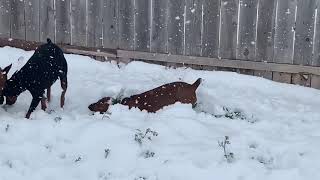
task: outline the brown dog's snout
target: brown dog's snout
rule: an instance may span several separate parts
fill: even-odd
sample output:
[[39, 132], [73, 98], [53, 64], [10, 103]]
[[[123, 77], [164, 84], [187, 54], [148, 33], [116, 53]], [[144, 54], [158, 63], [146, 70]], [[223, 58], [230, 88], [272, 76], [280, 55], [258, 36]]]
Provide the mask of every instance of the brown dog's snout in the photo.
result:
[[93, 111], [94, 112], [98, 112], [103, 113], [107, 111], [109, 107], [110, 104], [111, 106], [111, 98], [109, 97], [105, 97], [101, 99], [98, 102], [91, 104], [88, 106], [89, 110]]
[[6, 103], [7, 105], [11, 105], [15, 104], [15, 103], [17, 99], [17, 97], [15, 96], [6, 96]]

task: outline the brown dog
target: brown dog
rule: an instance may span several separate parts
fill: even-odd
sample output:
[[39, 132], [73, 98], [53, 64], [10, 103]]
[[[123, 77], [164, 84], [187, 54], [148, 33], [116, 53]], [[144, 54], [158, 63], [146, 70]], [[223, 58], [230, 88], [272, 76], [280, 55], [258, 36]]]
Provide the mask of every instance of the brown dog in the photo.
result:
[[[174, 104], [178, 102], [185, 104], [190, 104], [195, 105], [197, 100], [196, 94], [196, 90], [201, 82], [201, 77], [194, 84], [190, 84], [183, 82], [175, 82], [163, 85], [156, 88], [148, 91], [141, 94], [134, 95], [123, 99], [120, 104], [129, 106], [129, 110], [133, 107], [138, 108], [141, 110], [145, 110], [148, 112], [155, 112], [161, 109], [166, 106]], [[105, 97], [97, 102], [92, 104], [88, 107], [91, 111], [98, 112], [102, 113], [107, 111], [109, 106], [112, 102], [110, 97]]]

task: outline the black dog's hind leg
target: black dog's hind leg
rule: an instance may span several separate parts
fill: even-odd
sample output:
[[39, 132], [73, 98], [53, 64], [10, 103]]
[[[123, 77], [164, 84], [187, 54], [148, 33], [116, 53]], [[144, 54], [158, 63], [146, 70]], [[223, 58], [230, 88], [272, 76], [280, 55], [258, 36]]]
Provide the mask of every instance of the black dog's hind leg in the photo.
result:
[[60, 78], [62, 91], [60, 101], [60, 106], [62, 109], [65, 103], [65, 95], [67, 90], [68, 84], [67, 80], [67, 76], [63, 76], [65, 77]]

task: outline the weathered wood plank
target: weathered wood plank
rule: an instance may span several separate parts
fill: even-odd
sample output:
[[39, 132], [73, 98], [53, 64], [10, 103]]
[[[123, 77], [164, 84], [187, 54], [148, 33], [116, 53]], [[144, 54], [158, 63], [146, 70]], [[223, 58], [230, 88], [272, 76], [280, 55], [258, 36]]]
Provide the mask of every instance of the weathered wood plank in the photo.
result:
[[316, 2], [318, 0], [310, 0], [306, 1], [300, 0], [299, 2], [298, 0], [296, 24], [295, 32], [296, 30], [295, 37], [295, 41], [293, 64], [311, 65], [312, 63], [313, 38], [314, 32], [314, 26]]
[[185, 9], [185, 2], [181, 0], [168, 0], [168, 52], [172, 54], [179, 54], [181, 55], [185, 53], [185, 44], [184, 37], [185, 29], [184, 21], [185, 17], [184, 13]]
[[257, 11], [257, 7], [258, 1], [256, 0], [240, 0], [239, 13], [238, 32], [237, 53], [237, 59], [248, 60], [254, 60], [255, 58], [255, 53], [256, 33]]
[[10, 0], [1, 0], [0, 3], [0, 37], [4, 37], [9, 38], [10, 36], [10, 13], [11, 9], [10, 4]]
[[26, 29], [24, 15], [25, 17], [24, 1], [16, 0], [11, 0], [10, 3], [11, 9], [11, 13], [10, 17], [11, 21], [11, 36], [12, 38], [23, 39], [25, 40], [25, 37]]
[[122, 0], [120, 1], [119, 2], [119, 48], [122, 49], [129, 50], [133, 50], [134, 48], [134, 4], [134, 0]]
[[202, 43], [201, 41], [202, 39], [202, 0], [186, 0], [186, 10], [185, 35], [185, 55], [201, 56]]
[[277, 3], [276, 8], [277, 6], [276, 17], [275, 37], [274, 44], [274, 62], [281, 63], [292, 63], [293, 61], [293, 57], [294, 31], [295, 25], [296, 9], [297, 1], [295, 0], [278, 0]]
[[238, 10], [239, 0], [221, 0], [221, 18], [220, 39], [220, 46], [219, 57], [224, 58], [236, 59], [237, 38], [237, 34], [238, 14]]
[[276, 10], [276, 6], [277, 0], [259, 0], [258, 5], [258, 16], [257, 33], [256, 52], [256, 56], [255, 60], [260, 61], [273, 62], [273, 58], [274, 38], [274, 33]]
[[292, 74], [292, 84], [296, 84], [298, 85], [310, 87], [311, 83], [311, 76], [309, 74], [303, 73], [299, 73], [301, 74]]
[[[94, 48], [79, 46], [70, 45], [62, 44], [57, 44], [63, 51], [65, 53], [69, 53], [85, 55], [92, 56], [111, 57], [116, 57], [116, 55], [117, 51], [113, 49], [103, 48]], [[33, 50], [35, 50], [39, 45], [43, 44], [42, 42], [28, 41], [17, 39], [0, 38], [0, 47], [8, 46], [23, 49], [28, 51]]]
[[274, 72], [273, 75], [273, 81], [284, 83], [292, 84], [291, 83], [291, 75], [290, 73]]
[[[257, 33], [256, 42], [256, 55], [255, 60], [258, 61], [273, 62], [273, 58], [274, 38], [274, 33], [276, 10], [276, 4], [277, 0], [258, 0], [257, 10], [258, 10], [257, 28], [256, 35]], [[268, 79], [272, 79], [272, 72], [262, 71], [255, 71], [254, 74], [255, 76], [262, 77]]]
[[[294, 38], [295, 22], [297, 7], [297, 0], [277, 0], [276, 9], [275, 35], [274, 44], [274, 62], [279, 63], [289, 63], [289, 64], [293, 63], [294, 45]], [[275, 71], [273, 74], [273, 80], [281, 82], [282, 81], [287, 83], [291, 83], [291, 74], [284, 74], [286, 73], [279, 74]]]
[[102, 34], [103, 29], [102, 25], [103, 23], [102, 21], [103, 1], [89, 0], [88, 1], [87, 7], [88, 11], [87, 15], [88, 20], [87, 25], [88, 23], [87, 38], [87, 45], [90, 47], [102, 47], [103, 37], [103, 32]]
[[[314, 23], [313, 48], [313, 52], [312, 65], [315, 66], [319, 66], [320, 64], [320, 0], [317, 0], [316, 4], [314, 18], [315, 16]], [[311, 87], [315, 88], [320, 89], [320, 76], [311, 75]]]
[[146, 52], [150, 51], [150, 32], [151, 26], [150, 22], [151, 14], [151, 2], [153, 1], [147, 0], [138, 0], [136, 1], [135, 2], [135, 7], [136, 11], [135, 16], [135, 50], [140, 51], [146, 51]]
[[313, 47], [313, 54], [312, 65], [315, 66], [320, 66], [320, 0], [317, 0], [315, 10], [315, 15], [314, 30]]
[[151, 52], [166, 53], [167, 53], [168, 33], [167, 25], [168, 21], [168, 0], [152, 0], [152, 18], [151, 39]]
[[[206, 66], [221, 67], [243, 69], [248, 69], [253, 70], [266, 71], [283, 72], [283, 74], [287, 73], [302, 74], [309, 74], [320, 75], [320, 67], [305, 66], [299, 65], [270, 63], [253, 61], [248, 61], [225, 59], [212, 58], [204, 57], [192, 56], [188, 56], [168, 54], [154, 53], [133, 51], [117, 50], [117, 56], [120, 58], [124, 58], [141, 59], [166, 62], [172, 63], [189, 64], [201, 65]], [[289, 80], [291, 81], [291, 74]]]
[[56, 43], [60, 43], [71, 44], [71, 33], [70, 10], [70, 0], [55, 0], [55, 7], [56, 15], [55, 13], [56, 21], [56, 26], [55, 39]]
[[46, 42], [46, 39], [49, 38], [53, 41], [55, 41], [55, 21], [54, 14], [55, 16], [54, 7], [54, 0], [39, 0], [40, 6], [39, 19], [40, 17], [40, 41], [42, 42]]
[[118, 0], [104, 0], [103, 13], [103, 47], [108, 48], [114, 48], [114, 49], [118, 48], [119, 44], [119, 28], [118, 24], [119, 12], [118, 10], [119, 2]]
[[40, 39], [40, 18], [39, 13], [40, 11], [39, 2], [40, 4], [39, 0], [25, 0], [25, 14], [26, 32], [26, 40], [37, 41], [41, 40]]
[[218, 57], [219, 50], [219, 38], [220, 18], [220, 1], [206, 0], [201, 0], [203, 1], [202, 6], [203, 12], [202, 33], [202, 43], [201, 56], [210, 57]]
[[86, 7], [86, 0], [71, 0], [71, 39], [72, 45], [86, 46], [87, 44], [87, 25], [86, 20], [87, 16]]
[[316, 75], [311, 75], [311, 87], [313, 88], [320, 89], [320, 76]]

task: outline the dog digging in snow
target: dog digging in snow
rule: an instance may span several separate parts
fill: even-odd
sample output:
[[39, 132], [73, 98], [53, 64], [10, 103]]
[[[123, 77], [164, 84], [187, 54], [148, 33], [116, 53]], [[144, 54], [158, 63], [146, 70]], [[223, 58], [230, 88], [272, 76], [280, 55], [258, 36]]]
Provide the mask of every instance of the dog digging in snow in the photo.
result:
[[[25, 117], [29, 119], [31, 114], [36, 108], [41, 100], [41, 106], [42, 110], [46, 110], [47, 106], [46, 103], [50, 101], [50, 91], [51, 87], [58, 78], [60, 79], [62, 91], [60, 99], [60, 104], [61, 108], [64, 106], [65, 96], [68, 84], [67, 81], [67, 72], [68, 70], [67, 63], [62, 50], [49, 39], [47, 39], [47, 43], [42, 45], [37, 48], [31, 58], [27, 62], [19, 71], [15, 72], [9, 80], [4, 81], [4, 83], [0, 83], [3, 90], [1, 94], [1, 98], [6, 97], [6, 105], [13, 105], [16, 101], [18, 96], [23, 92], [27, 90], [31, 93], [32, 97], [32, 101], [28, 111], [27, 112]], [[10, 68], [6, 67], [2, 76], [7, 74]], [[44, 94], [46, 88], [47, 90], [47, 99]], [[0, 82], [2, 81], [0, 76]]]
[[[163, 85], [156, 88], [143, 93], [127, 97], [121, 100], [120, 104], [125, 105], [129, 107], [129, 109], [133, 108], [137, 108], [141, 110], [145, 110], [148, 112], [154, 113], [166, 106], [174, 104], [178, 102], [185, 104], [189, 104], [196, 105], [197, 99], [196, 95], [196, 91], [202, 81], [201, 77], [192, 84], [190, 84], [183, 82], [175, 82]], [[88, 107], [91, 111], [103, 113], [107, 111], [110, 105], [112, 105], [113, 99], [110, 97], [104, 97], [97, 102], [89, 105]]]

